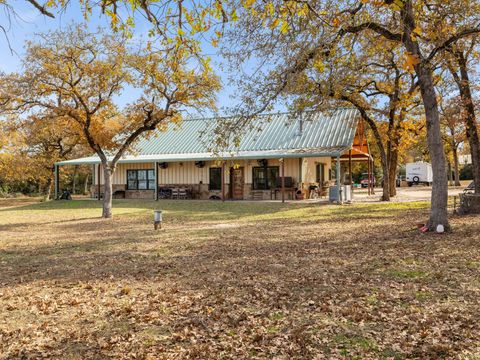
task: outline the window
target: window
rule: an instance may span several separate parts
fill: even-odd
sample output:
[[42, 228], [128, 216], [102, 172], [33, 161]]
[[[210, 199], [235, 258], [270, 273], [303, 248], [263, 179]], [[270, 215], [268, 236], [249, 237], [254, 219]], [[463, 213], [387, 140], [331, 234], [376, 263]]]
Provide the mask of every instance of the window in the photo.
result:
[[279, 166], [267, 166], [265, 167], [253, 167], [253, 190], [267, 190], [276, 187], [277, 178], [279, 177]]
[[127, 170], [127, 190], [155, 190], [155, 171], [152, 169], [145, 170]]
[[321, 185], [325, 180], [325, 164], [321, 163], [317, 163], [316, 166], [316, 182], [320, 183]]
[[222, 183], [221, 173], [222, 169], [218, 167], [215, 168], [211, 167], [213, 168], [209, 168], [209, 190], [221, 190]]

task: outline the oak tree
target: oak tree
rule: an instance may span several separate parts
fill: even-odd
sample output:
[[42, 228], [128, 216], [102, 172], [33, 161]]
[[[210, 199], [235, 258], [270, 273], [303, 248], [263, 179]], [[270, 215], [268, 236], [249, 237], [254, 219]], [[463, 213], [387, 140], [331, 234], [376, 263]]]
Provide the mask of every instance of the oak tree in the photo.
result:
[[[41, 34], [38, 41], [28, 43], [22, 73], [5, 76], [2, 81], [2, 97], [8, 99], [8, 108], [12, 111], [24, 110], [33, 111], [45, 110], [52, 114], [69, 120], [69, 126], [81, 136], [93, 151], [99, 156], [104, 174], [104, 199], [102, 216], [108, 218], [112, 216], [112, 177], [119, 161], [126, 152], [130, 151], [141, 136], [147, 136], [150, 132], [171, 122], [180, 122], [182, 118], [181, 111], [189, 107], [210, 108], [215, 107], [215, 93], [219, 88], [219, 82], [208, 63], [191, 52], [189, 48], [178, 44], [167, 48], [134, 48], [128, 45], [125, 38], [116, 33], [112, 34], [103, 33], [89, 34], [81, 26], [69, 28], [65, 31], [57, 31]], [[116, 102], [116, 98], [127, 87], [135, 88], [141, 95], [123, 108]]]

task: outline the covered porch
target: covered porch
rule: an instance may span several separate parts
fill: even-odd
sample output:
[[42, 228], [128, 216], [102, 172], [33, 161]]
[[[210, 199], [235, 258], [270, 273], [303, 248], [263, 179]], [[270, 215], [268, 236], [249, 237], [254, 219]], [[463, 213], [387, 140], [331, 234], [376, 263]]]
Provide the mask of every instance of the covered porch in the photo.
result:
[[[246, 132], [239, 145], [219, 153], [213, 153], [206, 144], [205, 139], [216, 136], [212, 133], [202, 140], [200, 135], [210, 129], [215, 119], [197, 119], [185, 120], [180, 129], [173, 129], [140, 140], [134, 152], [126, 154], [118, 161], [112, 180], [114, 197], [133, 199], [204, 199], [235, 200], [281, 200], [308, 199], [314, 196], [328, 196], [333, 201], [340, 203], [351, 198], [345, 194], [344, 181], [341, 170], [342, 161], [371, 160], [365, 134], [364, 125], [355, 109], [342, 108], [331, 112], [311, 112], [299, 115], [289, 113], [260, 115], [257, 120], [264, 122], [261, 131], [252, 129]], [[92, 166], [93, 183], [91, 187], [91, 197], [102, 199], [104, 176], [98, 155], [56, 163], [55, 192], [56, 199], [60, 193], [58, 177], [62, 166], [85, 164]]]
[[[354, 147], [342, 152], [308, 152], [304, 151], [300, 154], [279, 154], [275, 156], [234, 157], [234, 158], [192, 160], [188, 158], [180, 159], [169, 159], [161, 158], [152, 160], [139, 158], [121, 160], [117, 166], [112, 179], [112, 198], [135, 199], [149, 199], [160, 200], [164, 199], [239, 200], [299, 200], [314, 199], [323, 197], [328, 198], [331, 188], [340, 189], [340, 196], [334, 201], [340, 203], [350, 198], [342, 194], [343, 185], [351, 184], [342, 174], [341, 163], [347, 161], [350, 165], [354, 161], [371, 161], [371, 155], [360, 153], [361, 149]], [[92, 183], [90, 190], [90, 197], [101, 201], [104, 191], [104, 176], [102, 166], [98, 161], [79, 159], [60, 162], [55, 165], [55, 199], [59, 198], [63, 189], [59, 188], [61, 167], [83, 164], [91, 165]]]

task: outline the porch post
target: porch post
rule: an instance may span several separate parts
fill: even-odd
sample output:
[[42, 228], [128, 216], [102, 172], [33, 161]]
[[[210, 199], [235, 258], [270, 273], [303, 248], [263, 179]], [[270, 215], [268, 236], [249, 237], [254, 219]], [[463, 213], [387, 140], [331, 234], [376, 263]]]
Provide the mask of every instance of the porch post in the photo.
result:
[[55, 165], [54, 172], [55, 170], [54, 179], [54, 199], [57, 200], [59, 199], [59, 166], [57, 165]]
[[301, 185], [303, 181], [303, 158], [299, 158], [299, 166], [298, 183], [300, 190], [302, 186], [303, 185]]
[[[371, 166], [372, 180], [376, 179], [374, 177], [374, 172], [375, 166], [373, 158], [371, 158]], [[371, 191], [372, 195], [375, 195], [375, 181], [372, 181], [372, 183], [371, 187], [372, 187]]]
[[97, 189], [98, 199], [100, 202], [101, 198], [101, 179], [100, 168], [101, 164], [98, 164], [98, 169], [97, 174], [98, 172], [98, 176], [97, 183], [98, 181]]
[[353, 188], [353, 184], [352, 167], [352, 150], [349, 150], [349, 179], [352, 190]]
[[281, 164], [281, 187], [282, 199], [282, 203], [286, 202], [285, 201], [285, 160], [283, 157], [281, 160], [280, 158]]
[[155, 168], [154, 173], [155, 178], [155, 182], [154, 197], [157, 202], [158, 200], [158, 162], [154, 162]]
[[368, 179], [367, 185], [368, 189], [368, 195], [372, 195], [370, 193], [370, 182], [371, 178], [370, 171], [370, 156], [367, 161], [368, 163], [367, 177]]
[[95, 185], [96, 179], [95, 168], [95, 164], [93, 164], [92, 167], [92, 187], [90, 187], [90, 191], [91, 191], [92, 198], [94, 198]]
[[221, 186], [222, 198], [222, 202], [226, 201], [225, 200], [225, 161], [222, 161], [221, 174]]
[[336, 164], [336, 180], [337, 184], [338, 196], [337, 202], [338, 204], [342, 204], [343, 203], [342, 196], [341, 183], [340, 178], [341, 174], [340, 155], [337, 155]]

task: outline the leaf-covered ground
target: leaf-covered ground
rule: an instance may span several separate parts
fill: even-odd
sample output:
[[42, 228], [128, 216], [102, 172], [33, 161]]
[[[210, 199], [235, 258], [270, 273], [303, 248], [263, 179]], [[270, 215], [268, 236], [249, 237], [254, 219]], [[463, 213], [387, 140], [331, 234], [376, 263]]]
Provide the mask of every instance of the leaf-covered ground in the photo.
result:
[[[420, 235], [415, 225], [428, 217], [427, 203], [371, 204], [338, 207], [314, 204], [179, 201], [155, 202], [116, 201], [114, 220], [99, 220], [100, 204], [94, 201], [36, 203], [25, 200], [0, 201], [0, 359], [185, 359], [479, 359], [480, 352], [480, 216], [452, 218], [454, 233], [446, 235]], [[154, 232], [152, 222], [152, 209], [157, 206], [164, 208], [165, 230]]]

